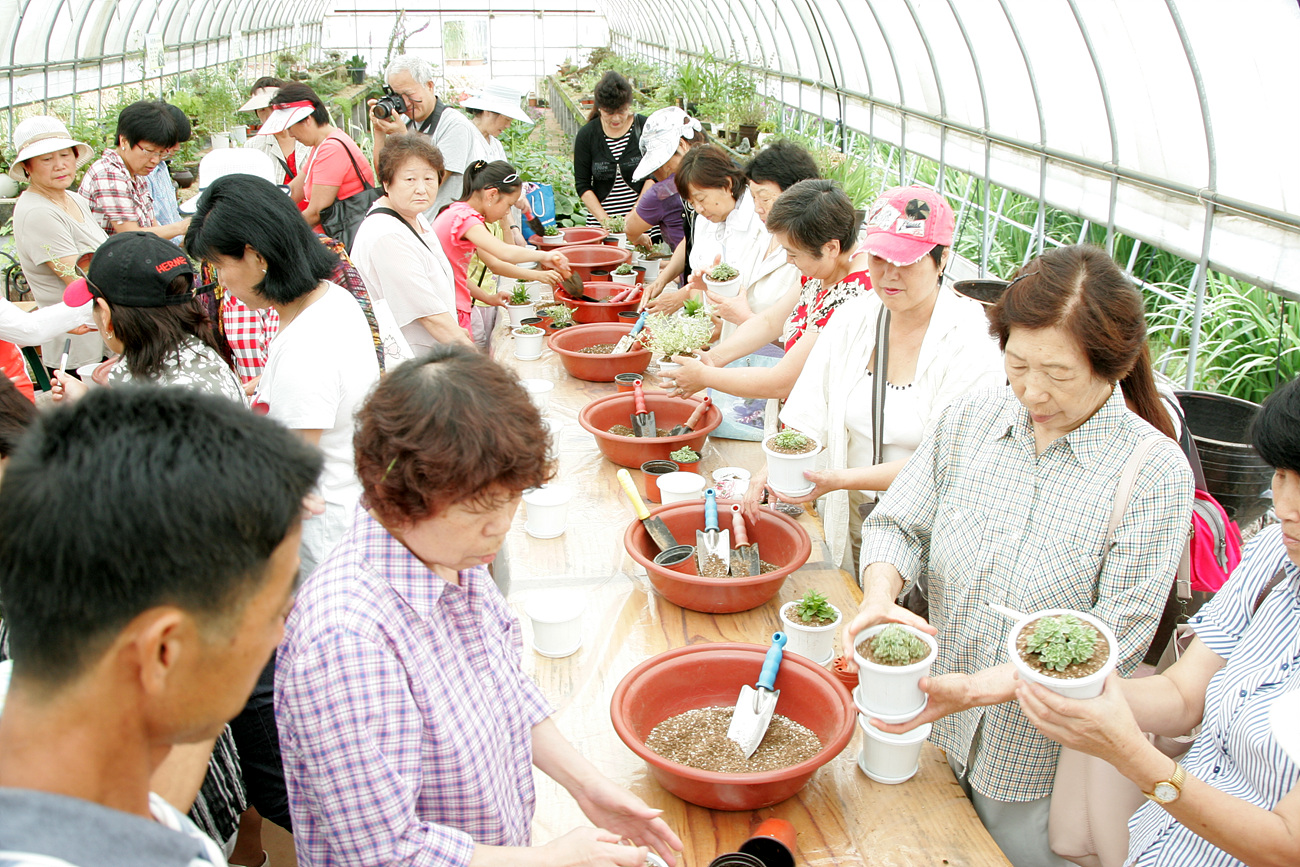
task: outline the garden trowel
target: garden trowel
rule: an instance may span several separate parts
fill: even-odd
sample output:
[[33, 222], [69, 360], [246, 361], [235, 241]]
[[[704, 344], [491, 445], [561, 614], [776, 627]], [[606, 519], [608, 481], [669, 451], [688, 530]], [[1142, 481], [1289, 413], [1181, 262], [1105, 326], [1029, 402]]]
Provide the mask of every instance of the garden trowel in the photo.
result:
[[659, 436], [654, 413], [647, 411], [641, 381], [634, 382], [634, 412], [631, 416], [633, 435], [637, 437], [644, 437], [653, 438]]
[[675, 436], [692, 432], [700, 423], [708, 409], [712, 404], [712, 400], [710, 396], [706, 395], [692, 412], [685, 423], [677, 425], [670, 429], [669, 436]]
[[740, 504], [733, 504], [731, 508], [732, 512], [732, 522], [734, 541], [733, 551], [740, 561], [739, 571], [733, 567], [733, 577], [753, 577], [761, 574], [761, 565], [757, 543], [749, 543], [744, 518]]
[[627, 469], [619, 469], [616, 475], [620, 484], [632, 503], [635, 512], [652, 539], [661, 551], [678, 546], [677, 541], [661, 517], [651, 516], [642, 499]]
[[644, 327], [648, 311], [643, 311], [638, 318], [634, 326], [630, 332], [619, 339], [611, 354], [627, 353], [631, 348], [637, 337]]
[[705, 493], [705, 530], [696, 530], [696, 543], [697, 571], [700, 576], [709, 576], [708, 562], [715, 557], [723, 564], [723, 575], [713, 577], [724, 577], [729, 573], [730, 555], [730, 540], [729, 531], [719, 529], [716, 496], [716, 490], [710, 487]]
[[772, 639], [772, 645], [767, 652], [756, 686], [743, 685], [734, 709], [727, 736], [739, 746], [747, 758], [753, 755], [767, 731], [780, 693], [773, 688], [780, 667], [787, 638], [783, 632], [775, 632]]

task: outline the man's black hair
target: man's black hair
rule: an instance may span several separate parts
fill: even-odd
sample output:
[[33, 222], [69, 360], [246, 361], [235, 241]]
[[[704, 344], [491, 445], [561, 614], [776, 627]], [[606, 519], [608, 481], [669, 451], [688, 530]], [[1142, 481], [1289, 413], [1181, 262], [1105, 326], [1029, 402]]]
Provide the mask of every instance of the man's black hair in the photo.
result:
[[160, 100], [153, 101], [137, 101], [127, 106], [119, 113], [114, 144], [119, 144], [121, 138], [125, 137], [128, 147], [134, 147], [142, 142], [160, 149], [168, 149], [179, 143], [177, 125], [172, 112], [172, 106]]
[[1250, 438], [1255, 450], [1264, 461], [1274, 468], [1300, 472], [1300, 378], [1279, 386], [1264, 402], [1252, 425]]
[[747, 178], [755, 183], [774, 182], [783, 192], [800, 181], [820, 178], [820, 172], [814, 157], [803, 147], [788, 139], [778, 139], [764, 146], [749, 163], [745, 171]]
[[7, 466], [0, 487], [0, 593], [10, 631], [11, 654], [24, 675], [56, 687], [81, 673], [134, 617], [153, 607], [173, 604], [193, 614], [201, 624], [220, 627], [263, 585], [270, 556], [301, 519], [301, 502], [317, 479], [322, 463], [319, 452], [281, 426], [229, 400], [180, 387], [126, 386], [93, 391], [75, 404], [46, 412], [23, 440]]

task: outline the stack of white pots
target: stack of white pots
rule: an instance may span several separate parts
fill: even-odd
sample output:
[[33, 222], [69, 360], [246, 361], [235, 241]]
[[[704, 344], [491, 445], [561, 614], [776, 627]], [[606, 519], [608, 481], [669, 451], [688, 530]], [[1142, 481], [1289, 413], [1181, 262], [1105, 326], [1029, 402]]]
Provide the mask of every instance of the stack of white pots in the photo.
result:
[[864, 735], [858, 763], [868, 777], [880, 783], [899, 784], [911, 778], [918, 771], [921, 748], [931, 731], [931, 725], [927, 723], [900, 734], [885, 733], [870, 723], [871, 718], [890, 725], [903, 724], [917, 717], [926, 707], [929, 698], [919, 687], [919, 679], [928, 676], [937, 652], [937, 644], [932, 636], [906, 626], [900, 626], [920, 638], [929, 647], [929, 652], [922, 660], [903, 666], [883, 665], [865, 658], [857, 650], [858, 644], [873, 637], [892, 624], [880, 624], [858, 633], [854, 638], [853, 656], [859, 671], [859, 684], [852, 695], [859, 714], [858, 721]]

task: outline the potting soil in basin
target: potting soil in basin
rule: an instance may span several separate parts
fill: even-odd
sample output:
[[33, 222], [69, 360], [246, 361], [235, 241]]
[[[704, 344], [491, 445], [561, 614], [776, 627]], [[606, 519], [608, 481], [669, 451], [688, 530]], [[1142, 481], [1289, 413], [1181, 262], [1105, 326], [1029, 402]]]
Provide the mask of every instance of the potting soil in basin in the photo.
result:
[[[631, 437], [636, 436], [630, 426], [621, 424], [616, 424], [607, 429], [608, 433], [619, 436]], [[656, 428], [656, 438], [661, 437], [667, 437], [670, 435], [668, 431], [662, 428]]]
[[726, 736], [734, 708], [717, 706], [689, 710], [666, 719], [654, 727], [645, 741], [645, 746], [665, 759], [702, 770], [720, 773], [753, 773], [790, 767], [810, 759], [821, 750], [821, 742], [811, 730], [778, 713], [773, 715], [768, 730], [755, 753], [747, 759], [738, 745]]

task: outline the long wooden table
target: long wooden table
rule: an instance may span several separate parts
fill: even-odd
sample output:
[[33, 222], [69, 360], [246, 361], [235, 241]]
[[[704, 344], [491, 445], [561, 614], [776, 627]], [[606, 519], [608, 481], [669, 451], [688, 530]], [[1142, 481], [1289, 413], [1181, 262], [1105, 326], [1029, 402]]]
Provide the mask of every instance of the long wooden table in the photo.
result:
[[[623, 551], [622, 535], [634, 515], [615, 479], [617, 467], [602, 457], [593, 437], [576, 422], [579, 410], [592, 399], [614, 392], [613, 383], [587, 383], [571, 378], [549, 348], [538, 361], [516, 361], [509, 332], [499, 323], [494, 336], [494, 357], [523, 377], [554, 381], [547, 417], [562, 424], [554, 442], [559, 468], [556, 481], [574, 488], [566, 532], [559, 539], [537, 540], [524, 533], [525, 510], [521, 508], [507, 540], [511, 566], [510, 601], [524, 625], [525, 666], [557, 709], [556, 721], [575, 746], [605, 773], [666, 813], [664, 818], [685, 842], [684, 867], [705, 867], [718, 854], [736, 850], [760, 820], [773, 816], [789, 819], [798, 831], [797, 863], [812, 865], [865, 864], [899, 867], [906, 865], [1004, 865], [1008, 863], [982, 826], [938, 749], [926, 743], [918, 775], [903, 785], [884, 785], [869, 780], [855, 764], [862, 734], [857, 730], [848, 748], [818, 772], [795, 797], [765, 810], [741, 813], [713, 811], [685, 803], [659, 787], [641, 760], [618, 739], [609, 718], [610, 698], [619, 681], [636, 664], [661, 651], [702, 642], [737, 641], [765, 644], [780, 626], [778, 608], [813, 586], [846, 612], [855, 610], [862, 596], [852, 578], [830, 562], [818, 519], [809, 513], [799, 519], [814, 541], [810, 562], [789, 577], [776, 598], [753, 611], [717, 616], [684, 610], [657, 595], [643, 570]], [[585, 599], [582, 649], [570, 657], [552, 660], [530, 651], [531, 627], [523, 608], [530, 598], [558, 588], [578, 590]], [[541, 844], [588, 822], [566, 792], [544, 775], [536, 773], [538, 800], [533, 839]], [[723, 466], [762, 467], [760, 444], [710, 438], [700, 463], [704, 474]]]

